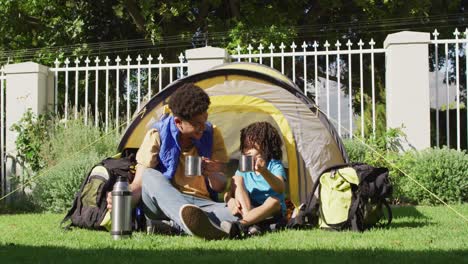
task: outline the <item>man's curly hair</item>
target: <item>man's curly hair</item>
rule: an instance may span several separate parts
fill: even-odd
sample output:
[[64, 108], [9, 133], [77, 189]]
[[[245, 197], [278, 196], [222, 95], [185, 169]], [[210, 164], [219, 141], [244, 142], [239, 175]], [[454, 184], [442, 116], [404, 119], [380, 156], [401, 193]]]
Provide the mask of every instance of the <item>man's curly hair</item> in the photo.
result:
[[255, 144], [258, 144], [259, 150], [263, 152], [264, 157], [268, 161], [272, 159], [281, 160], [282, 158], [282, 148], [281, 150], [282, 143], [281, 138], [276, 130], [270, 123], [266, 122], [257, 122], [251, 124], [245, 128], [241, 129], [240, 148], [241, 154], [244, 149], [255, 148]]
[[207, 111], [210, 104], [210, 99], [204, 90], [192, 83], [186, 83], [177, 89], [171, 96], [169, 100], [169, 107], [172, 111], [173, 115], [181, 118], [185, 120], [189, 120], [193, 117], [197, 115], [201, 114]]

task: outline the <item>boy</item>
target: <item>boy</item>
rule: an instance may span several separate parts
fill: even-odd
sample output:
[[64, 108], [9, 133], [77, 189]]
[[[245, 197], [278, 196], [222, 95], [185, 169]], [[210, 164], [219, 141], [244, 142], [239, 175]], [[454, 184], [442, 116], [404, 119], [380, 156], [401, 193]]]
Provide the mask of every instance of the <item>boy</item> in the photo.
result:
[[272, 217], [277, 219], [283, 217], [286, 211], [284, 192], [285, 188], [286, 174], [281, 161], [282, 156], [282, 152], [281, 148], [282, 144], [281, 138], [275, 128], [267, 122], [256, 122], [241, 130], [240, 147], [241, 154], [254, 156], [255, 162], [255, 172], [243, 172], [237, 171], [233, 179], [231, 187], [231, 192], [225, 195], [225, 200], [233, 215], [240, 215], [242, 219], [234, 222], [226, 221], [220, 225], [232, 237], [238, 237], [243, 235], [243, 233], [256, 234], [261, 233], [260, 229], [256, 224], [268, 218]]

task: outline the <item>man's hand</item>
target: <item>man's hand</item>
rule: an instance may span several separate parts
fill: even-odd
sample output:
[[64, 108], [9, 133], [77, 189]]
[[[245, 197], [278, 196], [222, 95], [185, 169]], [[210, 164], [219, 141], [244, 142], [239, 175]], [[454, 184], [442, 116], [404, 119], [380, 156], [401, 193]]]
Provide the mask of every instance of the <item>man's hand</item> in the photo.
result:
[[224, 171], [224, 163], [204, 157], [202, 157], [202, 174], [205, 176], [209, 176], [213, 174], [213, 173], [222, 172]]
[[111, 211], [112, 209], [112, 194], [111, 192], [107, 192], [107, 198], [106, 196], [107, 203], [107, 207], [108, 211]]
[[225, 166], [223, 162], [212, 160], [208, 158], [202, 157], [202, 174], [203, 176], [208, 178], [210, 186], [214, 191], [219, 192], [223, 192], [226, 186], [227, 181], [226, 176], [225, 176], [223, 171]]

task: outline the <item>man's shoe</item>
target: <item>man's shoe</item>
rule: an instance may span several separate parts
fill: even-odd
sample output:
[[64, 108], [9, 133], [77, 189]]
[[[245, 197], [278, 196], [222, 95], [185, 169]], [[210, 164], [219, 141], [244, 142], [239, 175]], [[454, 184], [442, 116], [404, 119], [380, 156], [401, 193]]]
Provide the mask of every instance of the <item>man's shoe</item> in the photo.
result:
[[245, 237], [245, 233], [246, 227], [239, 222], [237, 221], [232, 222], [230, 221], [222, 221], [221, 224], [221, 229], [228, 234], [231, 239], [239, 239]]
[[148, 235], [153, 234], [172, 235], [176, 235], [181, 234], [179, 230], [173, 226], [173, 222], [170, 220], [153, 220], [147, 219], [147, 233]]
[[182, 206], [179, 212], [179, 215], [182, 223], [185, 227], [190, 233], [192, 235], [209, 240], [218, 240], [228, 238], [229, 236], [227, 233], [217, 227], [209, 218], [202, 209], [197, 206], [191, 204], [187, 204]]

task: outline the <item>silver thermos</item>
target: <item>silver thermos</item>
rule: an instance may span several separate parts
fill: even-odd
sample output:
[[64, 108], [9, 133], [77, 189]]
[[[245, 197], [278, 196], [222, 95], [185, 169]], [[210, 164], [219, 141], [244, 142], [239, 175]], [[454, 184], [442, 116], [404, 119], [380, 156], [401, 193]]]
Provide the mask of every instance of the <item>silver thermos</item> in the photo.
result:
[[111, 230], [111, 234], [114, 240], [122, 239], [131, 237], [132, 232], [131, 219], [131, 194], [127, 177], [123, 176], [119, 176], [113, 188], [112, 193], [112, 201], [111, 224], [112, 222]]

